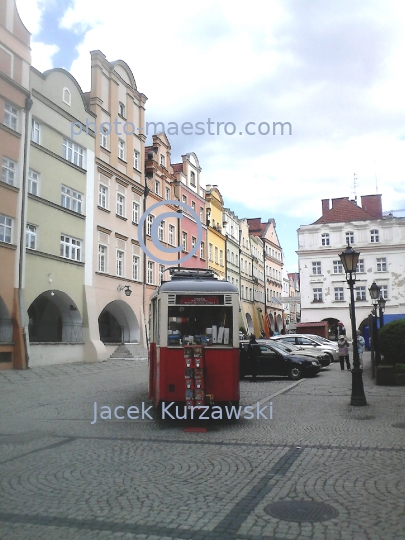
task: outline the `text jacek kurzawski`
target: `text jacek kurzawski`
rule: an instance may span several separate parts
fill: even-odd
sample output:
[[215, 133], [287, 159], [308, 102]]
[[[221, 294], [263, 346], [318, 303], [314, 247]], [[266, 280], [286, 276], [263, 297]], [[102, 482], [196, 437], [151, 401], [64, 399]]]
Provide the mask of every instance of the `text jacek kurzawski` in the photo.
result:
[[[272, 401], [267, 405], [262, 405], [258, 402], [253, 405], [236, 407], [232, 405], [222, 407], [218, 406], [193, 406], [189, 407], [177, 405], [173, 402], [168, 403], [162, 402], [161, 413], [161, 419], [181, 420], [190, 417], [192, 420], [195, 412], [200, 420], [207, 420], [238, 419], [242, 418], [246, 420], [258, 419], [267, 420], [272, 420]], [[146, 406], [142, 401], [140, 408], [134, 405], [126, 408], [121, 405], [111, 407], [106, 405], [100, 407], [98, 413], [98, 403], [94, 401], [94, 411], [92, 424], [96, 423], [98, 419], [103, 420], [110, 420], [114, 419], [121, 420], [137, 420], [154, 419], [149, 412], [153, 410], [153, 405]]]

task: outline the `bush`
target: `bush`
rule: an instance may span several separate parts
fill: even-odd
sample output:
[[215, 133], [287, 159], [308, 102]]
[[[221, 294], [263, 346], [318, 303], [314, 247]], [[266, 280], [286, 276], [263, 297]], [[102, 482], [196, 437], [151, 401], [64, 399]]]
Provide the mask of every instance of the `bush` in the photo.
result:
[[394, 366], [394, 368], [395, 372], [400, 373], [405, 373], [405, 364], [401, 363], [399, 363]]
[[401, 363], [405, 363], [405, 319], [401, 319], [390, 322], [381, 329], [378, 334], [378, 338], [379, 350], [384, 357], [385, 361], [394, 364]]

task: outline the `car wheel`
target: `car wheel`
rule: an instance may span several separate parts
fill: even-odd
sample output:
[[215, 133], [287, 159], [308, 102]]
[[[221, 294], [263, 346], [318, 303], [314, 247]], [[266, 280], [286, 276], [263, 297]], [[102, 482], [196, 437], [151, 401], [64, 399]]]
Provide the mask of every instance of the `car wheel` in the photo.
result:
[[291, 380], [298, 380], [302, 378], [302, 369], [298, 366], [294, 366], [290, 368], [289, 371], [288, 375]]

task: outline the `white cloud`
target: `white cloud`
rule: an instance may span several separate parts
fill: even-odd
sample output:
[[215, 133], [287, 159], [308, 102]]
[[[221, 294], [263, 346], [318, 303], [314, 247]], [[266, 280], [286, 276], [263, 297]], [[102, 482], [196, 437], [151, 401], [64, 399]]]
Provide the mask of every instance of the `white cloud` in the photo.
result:
[[45, 71], [54, 67], [52, 57], [59, 51], [59, 47], [56, 45], [51, 45], [39, 42], [32, 42], [32, 65], [41, 72]]

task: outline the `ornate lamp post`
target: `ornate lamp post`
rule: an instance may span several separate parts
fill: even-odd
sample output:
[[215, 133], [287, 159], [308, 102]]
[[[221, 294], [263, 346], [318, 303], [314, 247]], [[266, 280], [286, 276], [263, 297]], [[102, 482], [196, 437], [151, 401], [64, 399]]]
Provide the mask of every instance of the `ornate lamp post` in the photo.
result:
[[380, 330], [384, 325], [383, 318], [383, 314], [385, 310], [386, 300], [380, 294], [380, 297], [378, 301], [379, 308], [380, 326]]
[[[374, 320], [373, 329], [373, 344], [375, 359], [375, 366], [379, 365], [381, 358], [378, 345], [378, 333], [376, 321], [377, 319], [377, 306], [379, 303], [380, 292], [380, 288], [374, 280], [369, 289], [370, 296], [372, 300], [373, 308], [373, 322]], [[380, 328], [381, 326], [381, 312], [380, 314]]]
[[352, 381], [351, 405], [356, 406], [362, 406], [367, 405], [366, 399], [364, 391], [362, 375], [363, 371], [360, 366], [359, 354], [358, 353], [357, 334], [355, 314], [354, 288], [354, 284], [356, 280], [355, 275], [360, 253], [353, 250], [348, 241], [346, 249], [339, 256], [346, 273], [346, 279], [349, 286], [351, 303], [350, 306], [350, 311], [353, 345], [353, 358]]

